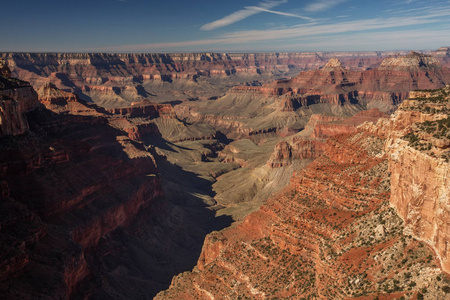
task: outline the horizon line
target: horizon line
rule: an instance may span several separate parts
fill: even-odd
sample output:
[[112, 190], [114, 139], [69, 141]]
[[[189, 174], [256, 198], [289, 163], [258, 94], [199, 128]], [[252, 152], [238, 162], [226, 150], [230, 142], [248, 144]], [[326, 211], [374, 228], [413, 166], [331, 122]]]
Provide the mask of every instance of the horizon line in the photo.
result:
[[405, 48], [401, 49], [379, 50], [338, 50], [334, 51], [332, 50], [322, 51], [323, 50], [310, 51], [253, 51], [246, 50], [240, 51], [177, 51], [168, 51], [166, 52], [162, 51], [154, 52], [150, 51], [146, 52], [136, 52], [132, 51], [128, 52], [115, 52], [87, 51], [4, 51], [0, 50], [0, 54], [28, 53], [29, 54], [257, 54], [280, 53], [340, 53], [353, 52], [357, 53], [370, 52], [382, 52], [405, 51], [436, 51], [441, 48], [450, 48], [450, 46], [443, 46], [436, 49], [417, 49]]

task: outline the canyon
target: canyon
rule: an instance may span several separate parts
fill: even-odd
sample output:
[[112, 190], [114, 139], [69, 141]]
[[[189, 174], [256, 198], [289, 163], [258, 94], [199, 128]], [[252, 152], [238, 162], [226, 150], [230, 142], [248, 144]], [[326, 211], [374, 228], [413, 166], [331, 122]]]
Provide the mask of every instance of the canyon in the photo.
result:
[[170, 299], [361, 298], [378, 296], [383, 299], [424, 296], [428, 299], [444, 299], [450, 290], [448, 242], [448, 169], [449, 150], [448, 121], [449, 48], [444, 47], [432, 52], [350, 52], [229, 54], [88, 54], [0, 53], [0, 175], [2, 207], [0, 218], [0, 296], [9, 299], [57, 298], [84, 299], [152, 299]]
[[[143, 115], [147, 119], [170, 117], [170, 107], [148, 103], [113, 113], [95, 105], [86, 103], [73, 94], [59, 90], [52, 84], [45, 85], [36, 92], [28, 83], [8, 77], [10, 73], [2, 79], [2, 138], [0, 146], [1, 176], [1, 241], [0, 296], [7, 299], [64, 298], [104, 298], [149, 297], [165, 287], [173, 275], [191, 267], [199, 252], [204, 235], [208, 232], [205, 223], [216, 228], [212, 221], [207, 221], [214, 215], [200, 203], [176, 204], [166, 202], [158, 165], [165, 165], [166, 172], [176, 172], [195, 183], [202, 181], [171, 165], [152, 148], [146, 148], [143, 136], [159, 138], [160, 134], [155, 124], [144, 122]], [[134, 125], [132, 116], [140, 121]], [[170, 239], [165, 238], [167, 232], [171, 232]], [[191, 186], [185, 193], [193, 191]]]
[[[0, 58], [6, 62], [15, 77], [29, 82], [38, 89], [47, 82], [52, 82], [60, 89], [78, 94], [81, 99], [94, 102], [108, 108], [125, 106], [148, 99], [154, 102], [174, 102], [215, 98], [220, 96], [233, 86], [248, 85], [258, 85], [271, 82], [276, 79], [292, 77], [304, 70], [312, 70], [322, 68], [330, 58], [338, 58], [350, 69], [359, 71], [377, 67], [384, 58], [395, 55], [405, 55], [408, 51], [386, 52], [322, 52], [300, 53], [261, 53], [249, 54], [217, 53], [149, 54], [55, 53], [0, 53]], [[449, 65], [448, 54], [444, 48], [432, 53], [444, 65]], [[431, 50], [424, 53], [431, 54]]]
[[[350, 131], [331, 136], [321, 147], [322, 154], [304, 169], [293, 176], [288, 186], [272, 197], [256, 212], [252, 213], [236, 226], [208, 235], [196, 268], [175, 277], [169, 289], [158, 294], [157, 299], [346, 299], [350, 298], [367, 299], [379, 298], [388, 299], [408, 298], [447, 299], [449, 295], [448, 258], [448, 199], [449, 146], [448, 115], [450, 85], [444, 89], [431, 92], [412, 93], [412, 98], [401, 105], [398, 111], [389, 118], [380, 118], [375, 122], [366, 122]], [[293, 151], [282, 146], [276, 159], [290, 157]], [[439, 107], [439, 111], [431, 113], [425, 107]]]

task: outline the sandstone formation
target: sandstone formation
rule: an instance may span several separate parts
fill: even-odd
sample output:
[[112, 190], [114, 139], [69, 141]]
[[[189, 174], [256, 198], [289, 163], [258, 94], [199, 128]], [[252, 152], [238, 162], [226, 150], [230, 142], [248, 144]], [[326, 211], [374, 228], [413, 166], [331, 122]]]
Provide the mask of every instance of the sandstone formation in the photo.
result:
[[[162, 290], [157, 299], [250, 299], [281, 298], [372, 299], [413, 298], [446, 299], [450, 290], [450, 279], [444, 272], [450, 270], [448, 255], [448, 167], [450, 140], [448, 133], [449, 89], [408, 91], [443, 87], [450, 79], [441, 48], [431, 56], [415, 53], [404, 56], [383, 53], [245, 54], [3, 54], [9, 66], [39, 87], [36, 93], [29, 83], [14, 79], [5, 63], [0, 63], [0, 280], [0, 298], [15, 299], [52, 298], [149, 299]], [[292, 78], [272, 81], [301, 69], [309, 69]], [[236, 225], [225, 230], [208, 233], [228, 226], [234, 221]], [[391, 118], [386, 115], [403, 102]]]
[[95, 53], [75, 54], [53, 53], [6, 53], [0, 54], [7, 62], [15, 76], [31, 82], [34, 87], [39, 88], [47, 82], [55, 83], [58, 88], [76, 93], [84, 100], [90, 100], [107, 108], [126, 106], [133, 102], [149, 98], [156, 102], [173, 101], [183, 101], [191, 99], [206, 99], [219, 96], [232, 86], [247, 84], [258, 84], [279, 78], [293, 75], [304, 69], [317, 69], [325, 65], [328, 59], [337, 57], [346, 63], [349, 68], [361, 70], [377, 66], [383, 58], [397, 53], [392, 52], [318, 52], [316, 53], [267, 53], [247, 54], [203, 53], [181, 54], [107, 54]]
[[365, 122], [375, 122], [382, 117], [386, 117], [386, 115], [377, 109], [372, 109], [358, 113], [349, 118], [345, 118], [332, 116], [318, 115], [312, 115], [304, 130], [297, 134], [290, 137], [285, 141], [278, 143], [268, 162], [268, 165], [275, 168], [291, 165], [294, 161], [304, 159], [314, 159], [320, 156], [324, 151], [327, 139], [336, 135], [355, 133], [358, 126]]
[[404, 56], [397, 56], [385, 58], [379, 67], [367, 71], [359, 72], [344, 69], [336, 59], [332, 60], [322, 69], [318, 71], [303, 72], [298, 76], [288, 81], [280, 81], [271, 85], [277, 89], [279, 95], [290, 95], [291, 101], [297, 101], [299, 106], [322, 102], [337, 104], [349, 102], [366, 104], [368, 108], [377, 107], [386, 111], [406, 98], [410, 90], [437, 88], [443, 87], [450, 77], [449, 69], [442, 67], [435, 58], [414, 52]]
[[438, 256], [445, 271], [450, 273], [450, 253], [447, 245], [450, 238], [449, 216], [450, 210], [449, 196], [450, 192], [450, 184], [449, 180], [450, 170], [450, 114], [450, 99], [449, 95], [450, 85], [442, 90], [412, 93], [412, 99], [402, 104], [386, 126], [390, 127], [386, 149], [390, 155], [389, 166], [392, 189], [390, 201], [396, 208], [399, 214], [405, 222], [408, 232], [432, 246]]
[[295, 133], [303, 130], [312, 114], [327, 114], [342, 117], [347, 117], [363, 110], [376, 108], [384, 112], [391, 112], [407, 97], [410, 90], [421, 89], [440, 88], [450, 81], [450, 70], [442, 66], [433, 57], [413, 52], [405, 56], [396, 56], [384, 59], [379, 68], [362, 71], [356, 71], [343, 68], [339, 60], [333, 58], [321, 70], [307, 71], [302, 72], [297, 76], [288, 80], [280, 80], [260, 86], [241, 86], [232, 88], [223, 96], [215, 100], [189, 102], [180, 104], [175, 107], [178, 116], [188, 122], [200, 123], [206, 123], [221, 131], [233, 139], [252, 136], [276, 135], [281, 136]]
[[433, 52], [432, 53], [433, 56], [440, 60], [442, 64], [448, 67], [450, 66], [450, 47], [442, 47], [437, 50]]
[[337, 299], [360, 298], [413, 298], [425, 292], [430, 299], [444, 299], [446, 293], [441, 289], [445, 284], [441, 280], [445, 277], [431, 251], [422, 243], [403, 233], [404, 224], [389, 205], [390, 184], [387, 170], [388, 162], [383, 155], [383, 139], [363, 130], [351, 135], [347, 134], [336, 136], [327, 141], [323, 155], [318, 158], [303, 171], [293, 177], [289, 186], [264, 204], [259, 211], [252, 214], [236, 227], [209, 235], [205, 242], [201, 256], [195, 269], [175, 277], [170, 289], [159, 294], [155, 299], [215, 299], [240, 298], [259, 299], [274, 298], [293, 299], [314, 298]]
[[[411, 96], [390, 119], [384, 118], [375, 121], [383, 115], [374, 111], [364, 113], [373, 116], [372, 122], [366, 122], [348, 132], [331, 136], [323, 145], [322, 154], [304, 170], [292, 178], [289, 186], [269, 200], [256, 212], [250, 215], [236, 227], [211, 234], [207, 237], [197, 267], [174, 278], [170, 289], [159, 294], [155, 299], [225, 299], [229, 298], [256, 299], [276, 298], [303, 299], [309, 298], [340, 299], [406, 298], [447, 299], [450, 292], [448, 272], [448, 236], [449, 184], [448, 180], [450, 141], [448, 119], [450, 87], [440, 90], [411, 92]], [[283, 142], [276, 147], [279, 157], [291, 157], [293, 153], [291, 144]], [[310, 126], [320, 124], [320, 118], [329, 122], [336, 122], [333, 118], [313, 117]], [[358, 124], [362, 119], [347, 122]]]
[[9, 69], [4, 62], [0, 60], [0, 137], [11, 135], [16, 135], [23, 134], [28, 128], [28, 123], [24, 115], [26, 113], [34, 109], [39, 106], [39, 101], [37, 100], [36, 93], [30, 85], [26, 82], [10, 77], [11, 73]]

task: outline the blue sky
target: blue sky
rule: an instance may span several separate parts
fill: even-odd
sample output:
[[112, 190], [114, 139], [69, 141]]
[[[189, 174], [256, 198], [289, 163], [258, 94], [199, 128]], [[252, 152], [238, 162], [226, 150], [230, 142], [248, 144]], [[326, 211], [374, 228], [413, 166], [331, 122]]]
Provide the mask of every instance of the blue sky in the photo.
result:
[[80, 0], [76, 1], [58, 0], [0, 0], [2, 9], [0, 44], [0, 51], [49, 52], [197, 52], [214, 51], [218, 52], [317, 51], [377, 50], [436, 49], [442, 46], [450, 46], [450, 0], [383, 0], [379, 1], [357, 0], [206, 0]]

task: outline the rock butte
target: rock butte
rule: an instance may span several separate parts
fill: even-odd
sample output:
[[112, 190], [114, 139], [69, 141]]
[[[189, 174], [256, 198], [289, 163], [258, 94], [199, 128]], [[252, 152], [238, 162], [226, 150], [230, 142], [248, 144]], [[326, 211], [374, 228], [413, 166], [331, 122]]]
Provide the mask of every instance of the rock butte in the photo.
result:
[[12, 299], [59, 298], [145, 298], [170, 299], [268, 299], [273, 298], [374, 299], [410, 298], [445, 299], [450, 291], [448, 242], [449, 238], [448, 213], [450, 141], [448, 120], [450, 80], [448, 47], [427, 54], [366, 52], [336, 53], [199, 54], [1, 54], [0, 67], [0, 298]]

